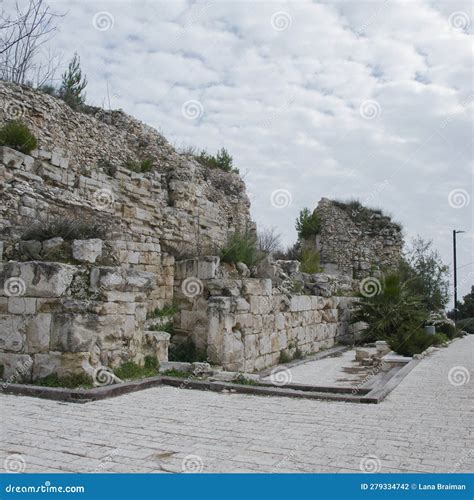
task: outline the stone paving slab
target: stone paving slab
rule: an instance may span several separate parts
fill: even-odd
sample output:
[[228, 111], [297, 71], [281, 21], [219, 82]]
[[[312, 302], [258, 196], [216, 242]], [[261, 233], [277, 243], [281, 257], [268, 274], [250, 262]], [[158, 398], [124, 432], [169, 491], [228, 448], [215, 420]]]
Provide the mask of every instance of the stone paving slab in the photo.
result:
[[380, 405], [356, 405], [349, 403], [208, 392], [165, 387], [153, 388], [111, 399], [81, 405], [10, 395], [0, 395], [0, 463], [7, 471], [46, 472], [357, 472], [361, 470], [387, 472], [472, 472], [474, 465], [472, 390], [474, 335], [460, 340], [422, 360]]

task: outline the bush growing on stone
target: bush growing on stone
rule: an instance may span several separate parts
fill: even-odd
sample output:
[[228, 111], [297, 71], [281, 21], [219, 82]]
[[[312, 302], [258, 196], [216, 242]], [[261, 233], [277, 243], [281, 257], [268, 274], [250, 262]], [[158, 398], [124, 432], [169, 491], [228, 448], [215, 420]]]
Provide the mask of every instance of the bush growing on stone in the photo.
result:
[[211, 168], [218, 168], [226, 172], [239, 173], [239, 170], [233, 166], [233, 159], [232, 157], [225, 148], [221, 148], [215, 156], [210, 154], [203, 150], [199, 155], [194, 155], [197, 161], [204, 166]]
[[153, 171], [153, 161], [150, 159], [145, 159], [140, 161], [136, 161], [128, 158], [124, 164], [124, 167], [129, 170], [138, 173], [147, 173]]
[[300, 261], [300, 271], [304, 273], [312, 274], [316, 273], [321, 272], [320, 261], [320, 255], [318, 251], [314, 249], [308, 248], [303, 248], [300, 253], [298, 260]]
[[66, 218], [58, 218], [50, 221], [38, 223], [27, 230], [23, 233], [21, 239], [25, 241], [30, 240], [44, 241], [56, 237], [60, 237], [67, 241], [93, 239], [105, 239], [106, 235], [106, 228], [101, 224], [97, 222]]
[[321, 226], [320, 221], [318, 216], [316, 212], [311, 213], [309, 209], [305, 207], [300, 212], [295, 225], [298, 235], [299, 239], [308, 239], [313, 237], [320, 233]]
[[258, 247], [257, 237], [251, 231], [247, 231], [243, 232], [237, 232], [232, 235], [225, 246], [220, 251], [221, 262], [234, 263], [242, 262], [249, 267], [255, 266], [263, 259], [265, 254], [260, 251]]
[[17, 150], [25, 154], [28, 154], [37, 147], [37, 140], [26, 125], [20, 121], [16, 120], [13, 120], [4, 125], [0, 130], [0, 146], [7, 146]]

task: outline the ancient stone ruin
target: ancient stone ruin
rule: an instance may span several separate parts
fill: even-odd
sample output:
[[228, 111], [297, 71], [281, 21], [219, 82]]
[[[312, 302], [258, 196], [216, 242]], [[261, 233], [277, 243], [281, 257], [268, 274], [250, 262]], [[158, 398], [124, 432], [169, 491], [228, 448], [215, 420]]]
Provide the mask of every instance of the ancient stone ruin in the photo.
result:
[[[320, 251], [325, 273], [301, 274], [298, 261], [267, 261], [253, 270], [241, 263], [221, 264], [218, 251], [234, 232], [257, 230], [251, 218], [244, 183], [238, 174], [204, 167], [190, 155], [179, 154], [157, 131], [119, 111], [90, 110], [90, 114], [72, 111], [63, 101], [32, 89], [3, 83], [0, 87], [0, 126], [15, 113], [37, 135], [39, 146], [29, 156], [7, 147], [0, 147], [0, 378], [29, 382], [55, 374], [60, 377], [83, 373], [93, 376], [102, 367], [115, 368], [130, 360], [141, 365], [150, 356], [163, 363], [169, 356], [178, 361], [181, 346], [188, 346], [197, 355], [228, 370], [252, 372], [277, 364], [282, 357], [291, 359], [331, 347], [339, 342], [352, 342], [358, 326], [349, 324], [350, 310], [361, 280], [397, 263], [402, 243], [400, 228], [379, 214], [353, 214], [334, 202], [323, 198], [317, 208], [323, 228], [312, 244]], [[40, 233], [38, 223], [60, 227], [62, 236]], [[129, 167], [150, 160], [154, 168], [142, 174]]]

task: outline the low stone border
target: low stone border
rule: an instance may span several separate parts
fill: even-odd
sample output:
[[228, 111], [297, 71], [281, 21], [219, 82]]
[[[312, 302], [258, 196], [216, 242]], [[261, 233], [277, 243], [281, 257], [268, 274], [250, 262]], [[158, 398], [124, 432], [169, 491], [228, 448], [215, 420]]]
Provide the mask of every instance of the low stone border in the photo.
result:
[[354, 387], [311, 386], [302, 384], [289, 384], [279, 387], [267, 382], [261, 382], [256, 385], [245, 385], [236, 383], [204, 380], [194, 380], [190, 378], [181, 378], [165, 376], [158, 376], [136, 381], [90, 389], [76, 389], [56, 388], [19, 384], [11, 384], [1, 388], [1, 393], [43, 398], [52, 400], [76, 403], [85, 403], [109, 398], [163, 385], [167, 385], [182, 389], [191, 389], [273, 396], [313, 399], [319, 399], [339, 401], [376, 404], [382, 401], [420, 361], [414, 359], [382, 385], [370, 389], [358, 388], [356, 394], [353, 393]]

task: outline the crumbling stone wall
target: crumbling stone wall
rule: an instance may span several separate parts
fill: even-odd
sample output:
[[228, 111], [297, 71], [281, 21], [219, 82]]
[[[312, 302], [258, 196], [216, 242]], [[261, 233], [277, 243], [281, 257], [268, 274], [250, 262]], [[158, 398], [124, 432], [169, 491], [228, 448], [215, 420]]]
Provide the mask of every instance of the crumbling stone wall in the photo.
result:
[[349, 275], [355, 279], [359, 279], [380, 274], [381, 271], [397, 267], [400, 258], [403, 245], [403, 239], [401, 227], [379, 212], [364, 208], [351, 209], [350, 206], [343, 208], [335, 202], [326, 198], [321, 198], [316, 210], [321, 222], [320, 234], [315, 238], [314, 245], [319, 250], [321, 258], [321, 265], [329, 272], [339, 272]]
[[[16, 118], [26, 123], [37, 137], [39, 145], [31, 157], [15, 160], [9, 151], [0, 170], [0, 193], [3, 201], [0, 216], [0, 240], [9, 236], [8, 229], [29, 222], [36, 217], [46, 217], [54, 206], [65, 212], [106, 217], [119, 233], [135, 241], [159, 243], [165, 249], [178, 249], [192, 255], [225, 242], [229, 232], [253, 228], [249, 213], [249, 202], [242, 179], [236, 174], [203, 167], [191, 157], [178, 154], [159, 132], [120, 111], [95, 110], [94, 115], [75, 112], [61, 100], [30, 88], [0, 82], [0, 126], [9, 119]], [[154, 167], [152, 172], [144, 174], [132, 172], [123, 166], [129, 160], [137, 160], [152, 159]], [[31, 208], [26, 197], [23, 204], [15, 188], [19, 182], [31, 187], [30, 194], [40, 203]], [[16, 168], [7, 166], [11, 160]], [[9, 211], [4, 210], [5, 203], [10, 207]], [[27, 194], [24, 186], [21, 195]]]
[[94, 380], [97, 369], [104, 366], [114, 368], [128, 361], [143, 363], [145, 356], [152, 356], [160, 361], [167, 361], [169, 333], [144, 331], [147, 310], [146, 295], [156, 286], [153, 273], [115, 267], [33, 261], [4, 263], [0, 270], [0, 354], [1, 378], [15, 382], [38, 380], [53, 374], [63, 377], [86, 373]]
[[253, 371], [277, 364], [282, 353], [291, 358], [296, 354], [304, 355], [334, 346], [337, 341], [347, 341], [353, 338], [353, 330], [349, 323], [352, 297], [301, 295], [284, 293], [273, 287], [271, 279], [250, 278], [245, 276], [229, 276], [224, 267], [220, 265], [218, 256], [185, 260], [176, 263], [175, 282], [175, 300], [179, 301], [180, 309], [175, 322], [175, 341], [179, 342], [188, 337], [192, 338], [198, 348], [206, 353], [210, 361], [234, 371]]

